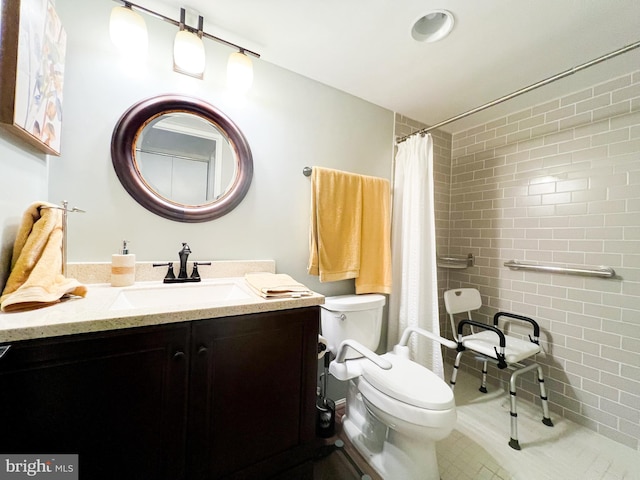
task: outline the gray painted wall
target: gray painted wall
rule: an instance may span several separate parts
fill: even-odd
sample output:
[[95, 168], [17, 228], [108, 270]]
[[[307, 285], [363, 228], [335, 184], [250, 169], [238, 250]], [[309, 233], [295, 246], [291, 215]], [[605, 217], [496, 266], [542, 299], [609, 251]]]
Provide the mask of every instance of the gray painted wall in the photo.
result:
[[0, 288], [3, 288], [10, 269], [11, 253], [16, 233], [24, 211], [29, 204], [36, 200], [47, 199], [48, 193], [48, 160], [46, 155], [39, 153], [28, 147], [4, 131], [0, 129], [0, 228], [2, 233], [0, 243]]
[[[67, 33], [67, 53], [64, 90], [64, 109], [61, 156], [48, 158], [31, 151], [2, 132], [0, 136], [0, 163], [3, 169], [1, 197], [3, 227], [3, 258], [7, 258], [21, 214], [29, 203], [40, 198], [57, 203], [64, 199], [88, 212], [69, 216], [69, 262], [108, 261], [124, 239], [130, 240], [130, 248], [139, 260], [175, 260], [182, 241], [189, 242], [195, 260], [275, 259], [278, 271], [288, 273], [323, 294], [350, 293], [353, 289], [352, 281], [323, 284], [307, 274], [310, 179], [302, 175], [302, 167], [317, 165], [390, 178], [392, 156], [393, 113], [345, 93], [259, 60], [254, 60], [254, 87], [244, 99], [233, 98], [225, 89], [226, 61], [231, 49], [206, 40], [207, 66], [204, 81], [172, 72], [172, 44], [176, 28], [152, 17], [145, 17], [149, 34], [149, 57], [146, 63], [134, 67], [123, 61], [110, 41], [108, 29], [110, 11], [116, 5], [110, 0], [57, 0], [56, 7]], [[135, 202], [124, 190], [115, 174], [111, 163], [110, 144], [113, 128], [123, 112], [140, 99], [163, 93], [180, 93], [204, 99], [226, 113], [241, 129], [249, 142], [254, 158], [254, 179], [249, 191], [243, 202], [230, 214], [207, 223], [189, 224], [169, 221], [152, 214]]]

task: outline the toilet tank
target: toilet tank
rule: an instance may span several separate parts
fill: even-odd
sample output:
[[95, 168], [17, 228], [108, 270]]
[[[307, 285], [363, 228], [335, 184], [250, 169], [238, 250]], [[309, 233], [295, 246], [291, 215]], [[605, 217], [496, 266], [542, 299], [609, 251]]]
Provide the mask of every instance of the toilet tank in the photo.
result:
[[[334, 355], [341, 342], [347, 339], [355, 340], [374, 352], [378, 347], [381, 334], [383, 308], [386, 302], [385, 296], [377, 294], [364, 294], [362, 295], [346, 295], [326, 297], [324, 305], [321, 305], [321, 322], [322, 336], [327, 339], [328, 347]], [[356, 358], [361, 355], [350, 349], [346, 358]]]

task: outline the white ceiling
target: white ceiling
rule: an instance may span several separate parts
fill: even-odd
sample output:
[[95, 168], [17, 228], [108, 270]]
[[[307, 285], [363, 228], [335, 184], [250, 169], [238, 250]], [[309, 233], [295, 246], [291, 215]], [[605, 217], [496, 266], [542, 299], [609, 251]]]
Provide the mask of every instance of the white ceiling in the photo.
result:
[[[165, 15], [178, 19], [179, 6], [194, 9], [204, 16], [206, 31], [258, 52], [261, 59], [336, 88], [416, 120], [432, 125], [640, 40], [640, 0], [219, 0], [137, 0], [141, 5], [162, 10]], [[640, 48], [580, 72], [519, 99], [530, 104], [574, 91], [616, 75], [640, 69]], [[420, 43], [411, 38], [411, 27], [417, 19], [434, 9], [447, 9], [455, 16], [455, 26], [450, 35], [437, 43]], [[454, 132], [506, 113], [497, 106], [488, 111], [449, 125], [443, 129]], [[519, 106], [517, 101], [509, 106], [510, 112]]]

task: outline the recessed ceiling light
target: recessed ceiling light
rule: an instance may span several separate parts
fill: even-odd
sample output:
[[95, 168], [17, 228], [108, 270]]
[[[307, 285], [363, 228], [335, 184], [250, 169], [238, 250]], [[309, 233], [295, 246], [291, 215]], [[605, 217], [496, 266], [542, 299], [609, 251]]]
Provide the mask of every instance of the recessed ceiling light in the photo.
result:
[[424, 42], [435, 42], [447, 36], [452, 31], [454, 24], [454, 17], [452, 13], [446, 10], [434, 10], [419, 18], [414, 24], [411, 33], [413, 38], [417, 41]]

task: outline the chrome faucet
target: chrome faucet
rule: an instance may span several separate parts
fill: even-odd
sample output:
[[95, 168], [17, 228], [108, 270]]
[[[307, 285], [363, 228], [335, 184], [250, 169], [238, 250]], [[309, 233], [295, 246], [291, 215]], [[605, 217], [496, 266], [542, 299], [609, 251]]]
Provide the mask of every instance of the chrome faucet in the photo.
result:
[[177, 278], [174, 273], [173, 266], [173, 262], [163, 263], [153, 263], [153, 267], [167, 266], [168, 270], [163, 280], [163, 283], [175, 283], [200, 282], [201, 280], [198, 269], [198, 265], [211, 265], [211, 262], [193, 262], [193, 267], [191, 276], [188, 276], [187, 271], [187, 261], [189, 256], [192, 252], [189, 246], [186, 242], [182, 242], [182, 249], [178, 252], [180, 263], [180, 269]]

